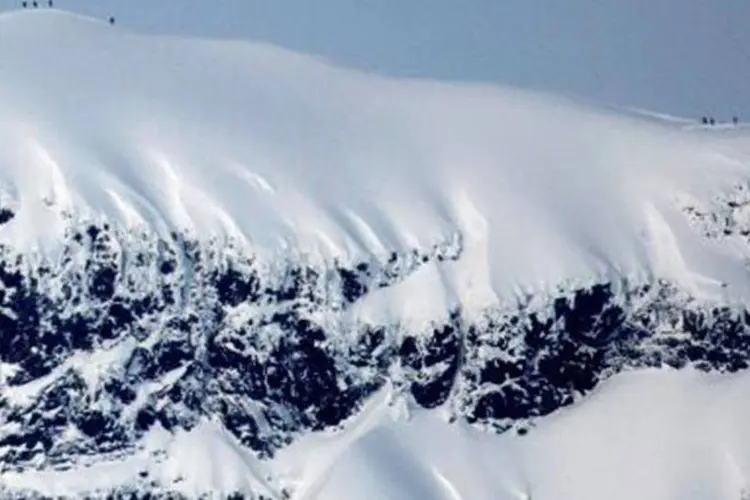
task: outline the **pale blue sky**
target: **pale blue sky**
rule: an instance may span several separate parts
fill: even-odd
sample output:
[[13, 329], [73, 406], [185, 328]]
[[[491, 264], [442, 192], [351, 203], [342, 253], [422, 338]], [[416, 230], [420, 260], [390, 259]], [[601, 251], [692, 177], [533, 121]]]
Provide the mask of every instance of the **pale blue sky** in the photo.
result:
[[[725, 119], [737, 114], [750, 120], [750, 0], [124, 0], [55, 0], [61, 8], [106, 18], [112, 12], [122, 25], [143, 31], [264, 40], [292, 49], [323, 56], [338, 63], [391, 75], [494, 82], [575, 94], [594, 100], [689, 116], [712, 114]], [[6, 8], [21, 0], [0, 0]]]

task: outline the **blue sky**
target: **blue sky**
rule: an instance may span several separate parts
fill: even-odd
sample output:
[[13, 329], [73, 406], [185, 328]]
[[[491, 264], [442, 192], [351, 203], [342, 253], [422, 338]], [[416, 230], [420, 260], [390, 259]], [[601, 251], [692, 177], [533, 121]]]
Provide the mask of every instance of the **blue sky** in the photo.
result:
[[[115, 14], [120, 24], [140, 31], [263, 40], [296, 50], [321, 55], [338, 63], [390, 75], [490, 82], [568, 93], [599, 101], [688, 116], [708, 114], [727, 119], [736, 114], [750, 120], [750, 0], [223, 0], [55, 0], [58, 7], [100, 17]], [[21, 0], [0, 0], [6, 9]]]

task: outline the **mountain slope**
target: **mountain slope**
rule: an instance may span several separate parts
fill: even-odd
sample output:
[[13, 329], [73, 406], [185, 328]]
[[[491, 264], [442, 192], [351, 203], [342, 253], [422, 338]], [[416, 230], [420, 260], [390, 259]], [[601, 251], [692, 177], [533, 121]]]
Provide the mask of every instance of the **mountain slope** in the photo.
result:
[[[749, 262], [750, 250], [750, 133], [742, 127], [708, 130], [597, 109], [554, 97], [510, 89], [387, 79], [334, 67], [325, 62], [260, 44], [146, 37], [56, 11], [0, 15], [0, 282], [0, 487], [26, 497], [32, 489], [49, 495], [208, 494], [274, 498], [343, 494], [283, 471], [284, 454], [311, 435], [340, 433], [342, 453], [372, 454], [346, 431], [386, 394], [404, 408], [420, 408], [487, 432], [535, 433], [548, 414], [577, 403], [603, 381], [623, 370], [667, 367], [738, 373], [750, 364]], [[426, 465], [387, 444], [374, 452], [420, 469]], [[393, 495], [437, 495], [445, 481], [429, 482]]]
[[[552, 97], [505, 89], [385, 80], [345, 70], [271, 47], [242, 43], [194, 41], [133, 35], [96, 22], [54, 12], [23, 12], [2, 17], [3, 170], [10, 202], [19, 204], [17, 223], [3, 232], [14, 245], [43, 236], [59, 237], [56, 215], [67, 211], [106, 216], [130, 226], [145, 222], [150, 228], [194, 231], [197, 235], [226, 234], [251, 242], [255, 251], [284, 249], [283, 244], [313, 248], [324, 255], [344, 257], [427, 246], [458, 231], [487, 249], [491, 284], [499, 294], [516, 285], [523, 289], [609, 273], [664, 273], [646, 238], [656, 239], [656, 216], [669, 220], [681, 197], [711, 193], [743, 178], [740, 150], [722, 155], [712, 139], [578, 106]], [[685, 262], [708, 277], [728, 281], [727, 272], [701, 265], [714, 251]], [[685, 246], [697, 246], [676, 222], [669, 228]]]
[[[293, 445], [279, 458], [281, 473], [292, 470], [304, 478], [299, 492], [307, 488], [307, 494], [296, 498], [350, 498], [354, 491], [362, 499], [498, 499], [502, 500], [539, 499], [569, 500], [607, 498], [612, 500], [681, 498], [698, 499], [733, 499], [748, 497], [747, 417], [749, 409], [744, 396], [748, 387], [747, 373], [735, 377], [708, 376], [690, 371], [676, 372], [648, 371], [620, 375], [604, 384], [582, 405], [551, 416], [527, 435], [489, 436], [457, 424], [448, 425], [426, 412], [418, 412], [408, 421], [394, 419], [382, 409], [368, 415], [370, 429], [337, 450], [338, 441], [351, 438], [347, 432], [327, 441], [312, 438]], [[311, 464], [309, 456], [331, 457]]]

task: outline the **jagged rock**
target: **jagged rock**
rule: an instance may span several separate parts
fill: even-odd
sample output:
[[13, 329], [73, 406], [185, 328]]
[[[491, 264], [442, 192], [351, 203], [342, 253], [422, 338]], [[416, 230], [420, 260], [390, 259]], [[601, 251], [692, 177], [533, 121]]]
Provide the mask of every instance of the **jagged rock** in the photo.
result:
[[[460, 243], [438, 246], [434, 253], [393, 254], [384, 262], [337, 263], [332, 269], [317, 269], [292, 263], [274, 273], [263, 272], [253, 257], [211, 242], [197, 242], [175, 233], [168, 241], [145, 235], [125, 235], [108, 226], [92, 224], [70, 234], [60, 261], [32, 264], [9, 248], [0, 248], [0, 360], [14, 371], [2, 381], [4, 396], [0, 396], [0, 462], [5, 469], [36, 468], [41, 454], [49, 466], [71, 466], [81, 457], [127, 455], [155, 425], [172, 432], [193, 428], [204, 417], [214, 418], [258, 457], [269, 457], [304, 432], [338, 426], [390, 377], [394, 366], [402, 367], [402, 377], [393, 381], [424, 409], [449, 404], [458, 418], [499, 431], [553, 412], [588, 393], [601, 381], [624, 368], [655, 366], [693, 367], [709, 371], [738, 371], [750, 365], [750, 312], [695, 303], [670, 284], [593, 283], [590, 287], [562, 291], [541, 305], [487, 310], [482, 317], [466, 318], [458, 308], [450, 312], [448, 321], [420, 332], [402, 332], [397, 325], [352, 323], [346, 310], [373, 291], [398, 284], [424, 264], [460, 258]], [[15, 390], [37, 386], [25, 400], [11, 397]]]

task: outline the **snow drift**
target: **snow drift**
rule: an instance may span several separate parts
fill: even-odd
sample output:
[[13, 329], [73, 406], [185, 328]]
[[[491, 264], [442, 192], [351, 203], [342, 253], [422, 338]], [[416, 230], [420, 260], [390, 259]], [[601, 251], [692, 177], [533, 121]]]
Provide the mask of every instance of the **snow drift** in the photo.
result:
[[[603, 463], [606, 448], [577, 449], [581, 423], [595, 418], [591, 438], [612, 441], [609, 417], [589, 417], [598, 403], [579, 400], [621, 370], [669, 368], [736, 373], [750, 366], [750, 275], [750, 133], [742, 127], [713, 130], [607, 110], [552, 96], [487, 86], [390, 79], [340, 68], [319, 60], [262, 44], [144, 36], [52, 10], [0, 15], [0, 472], [0, 487], [10, 494], [94, 495], [171, 492], [275, 498], [416, 497], [445, 498], [609, 498], [624, 480], [617, 467], [630, 467], [646, 444], [636, 438]], [[746, 468], [731, 448], [693, 479], [684, 461], [650, 481], [627, 483], [642, 498], [738, 498]], [[417, 411], [416, 424], [367, 419], [374, 407]], [[565, 477], [548, 453], [582, 453]], [[605, 463], [610, 481], [585, 486], [587, 467]], [[430, 456], [450, 451], [466, 461], [451, 473]], [[331, 434], [330, 442], [296, 456], [304, 441]], [[687, 425], [664, 445], [683, 455], [678, 442], [695, 430]], [[608, 384], [596, 396], [621, 404]], [[415, 473], [402, 478], [387, 464], [396, 463]], [[636, 398], [647, 398], [649, 384], [635, 383]], [[435, 429], [436, 449], [425, 440], [422, 429]], [[512, 429], [528, 437], [488, 436]], [[294, 463], [321, 460], [300, 470]]]

